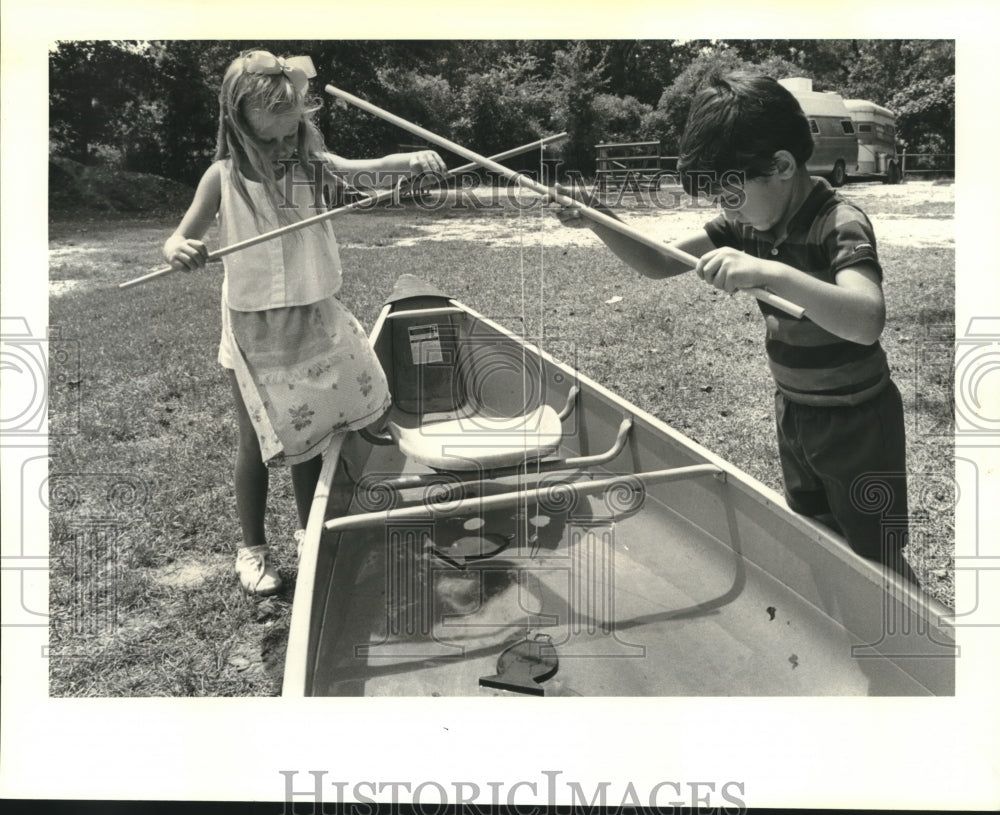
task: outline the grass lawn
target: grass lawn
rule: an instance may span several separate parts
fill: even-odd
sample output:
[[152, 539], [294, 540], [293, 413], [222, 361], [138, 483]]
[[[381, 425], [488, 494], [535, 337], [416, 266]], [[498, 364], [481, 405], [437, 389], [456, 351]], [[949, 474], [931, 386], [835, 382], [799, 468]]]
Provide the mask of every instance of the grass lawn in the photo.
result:
[[[278, 693], [294, 578], [294, 505], [287, 470], [272, 472], [268, 532], [289, 586], [278, 598], [245, 600], [233, 575], [233, 552], [239, 541], [231, 474], [236, 431], [229, 389], [217, 362], [221, 268], [199, 275], [178, 274], [123, 292], [116, 285], [161, 265], [159, 248], [180, 217], [98, 220], [64, 218], [50, 223], [50, 323], [80, 349], [80, 376], [50, 383], [51, 474], [50, 691], [53, 696], [271, 695]], [[431, 212], [410, 206], [401, 210], [346, 215], [336, 222], [345, 272], [342, 298], [368, 328], [399, 274], [415, 273], [484, 314], [532, 338], [558, 338], [563, 359], [773, 488], [781, 489], [773, 429], [771, 382], [762, 351], [762, 321], [751, 299], [717, 294], [691, 275], [660, 283], [639, 278], [598, 245], [532, 246], [528, 217], [509, 210]], [[913, 537], [907, 556], [930, 595], [953, 606], [952, 380], [949, 364], [926, 365], [928, 348], [947, 348], [954, 320], [954, 247], [892, 244], [881, 246], [889, 319], [883, 341], [906, 405]], [[485, 240], [405, 241], [447, 220], [493, 225], [498, 233], [524, 235], [524, 246]], [[899, 205], [884, 195], [867, 207], [869, 215], [939, 220], [953, 216], [953, 205]]]

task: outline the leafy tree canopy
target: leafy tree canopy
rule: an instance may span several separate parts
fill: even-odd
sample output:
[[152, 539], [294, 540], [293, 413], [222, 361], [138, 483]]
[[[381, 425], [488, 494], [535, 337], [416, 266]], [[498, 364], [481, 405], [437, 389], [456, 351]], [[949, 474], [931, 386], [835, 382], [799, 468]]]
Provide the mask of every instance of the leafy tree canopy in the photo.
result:
[[68, 41], [58, 43], [50, 53], [50, 141], [52, 153], [86, 164], [113, 163], [194, 184], [212, 157], [217, 129], [217, 85], [229, 61], [243, 50], [260, 47], [282, 55], [310, 54], [319, 71], [315, 89], [322, 103], [316, 118], [331, 150], [347, 156], [373, 156], [395, 151], [415, 141], [409, 134], [352, 107], [336, 103], [320, 89], [330, 82], [482, 153], [497, 152], [564, 129], [571, 137], [561, 150], [565, 168], [590, 173], [594, 167], [594, 145], [604, 141], [661, 139], [664, 153], [675, 151], [693, 93], [711, 73], [752, 67], [780, 78], [793, 75], [811, 77], [817, 90], [834, 90], [846, 97], [868, 99], [896, 111], [899, 138], [911, 152], [952, 152], [954, 148], [954, 41], [945, 40], [788, 40], [680, 40], [360, 41], [356, 40], [208, 41]]

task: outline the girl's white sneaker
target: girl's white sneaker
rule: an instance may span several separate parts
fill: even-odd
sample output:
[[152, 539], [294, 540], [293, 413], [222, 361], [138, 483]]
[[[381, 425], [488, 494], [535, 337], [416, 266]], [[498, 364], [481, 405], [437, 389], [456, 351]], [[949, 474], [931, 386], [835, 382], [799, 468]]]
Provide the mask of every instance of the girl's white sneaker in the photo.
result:
[[249, 593], [261, 595], [271, 595], [276, 593], [282, 588], [282, 580], [276, 569], [270, 561], [270, 550], [265, 544], [260, 546], [242, 547], [237, 550], [235, 569], [244, 590]]

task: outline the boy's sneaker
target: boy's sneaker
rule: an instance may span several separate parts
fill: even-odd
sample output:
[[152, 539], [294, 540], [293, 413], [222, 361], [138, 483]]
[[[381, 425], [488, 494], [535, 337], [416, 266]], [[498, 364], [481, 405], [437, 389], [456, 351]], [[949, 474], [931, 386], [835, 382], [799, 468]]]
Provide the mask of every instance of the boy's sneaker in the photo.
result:
[[306, 532], [304, 529], [297, 529], [294, 534], [294, 538], [296, 545], [298, 558], [300, 561], [305, 540]]
[[276, 569], [270, 561], [270, 550], [265, 544], [260, 546], [242, 547], [238, 549], [235, 570], [239, 578], [241, 585], [246, 592], [265, 596], [277, 593], [282, 588], [282, 580]]

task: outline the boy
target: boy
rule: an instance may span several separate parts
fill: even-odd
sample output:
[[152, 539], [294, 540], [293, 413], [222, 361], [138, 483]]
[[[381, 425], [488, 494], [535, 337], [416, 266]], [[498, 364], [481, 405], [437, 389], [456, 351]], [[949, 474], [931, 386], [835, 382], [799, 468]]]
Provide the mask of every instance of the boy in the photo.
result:
[[[795, 98], [773, 78], [738, 72], [712, 81], [693, 101], [677, 162], [686, 192], [696, 196], [699, 191], [721, 196], [723, 212], [697, 233], [674, 245], [699, 258], [695, 273], [707, 283], [729, 292], [750, 287], [762, 287], [806, 309], [801, 321], [760, 302], [766, 325], [766, 350], [774, 381], [778, 442], [787, 502], [794, 511], [816, 518], [842, 533], [857, 554], [884, 563], [915, 584], [916, 579], [900, 552], [908, 539], [904, 426], [901, 399], [878, 340], [886, 320], [880, 268], [872, 225], [860, 210], [839, 198], [824, 180], [810, 177], [805, 166], [814, 149], [808, 122]], [[689, 270], [683, 263], [598, 224], [586, 222], [615, 254], [645, 276], [663, 279]], [[581, 224], [580, 211], [569, 208], [559, 215], [564, 224]]]

